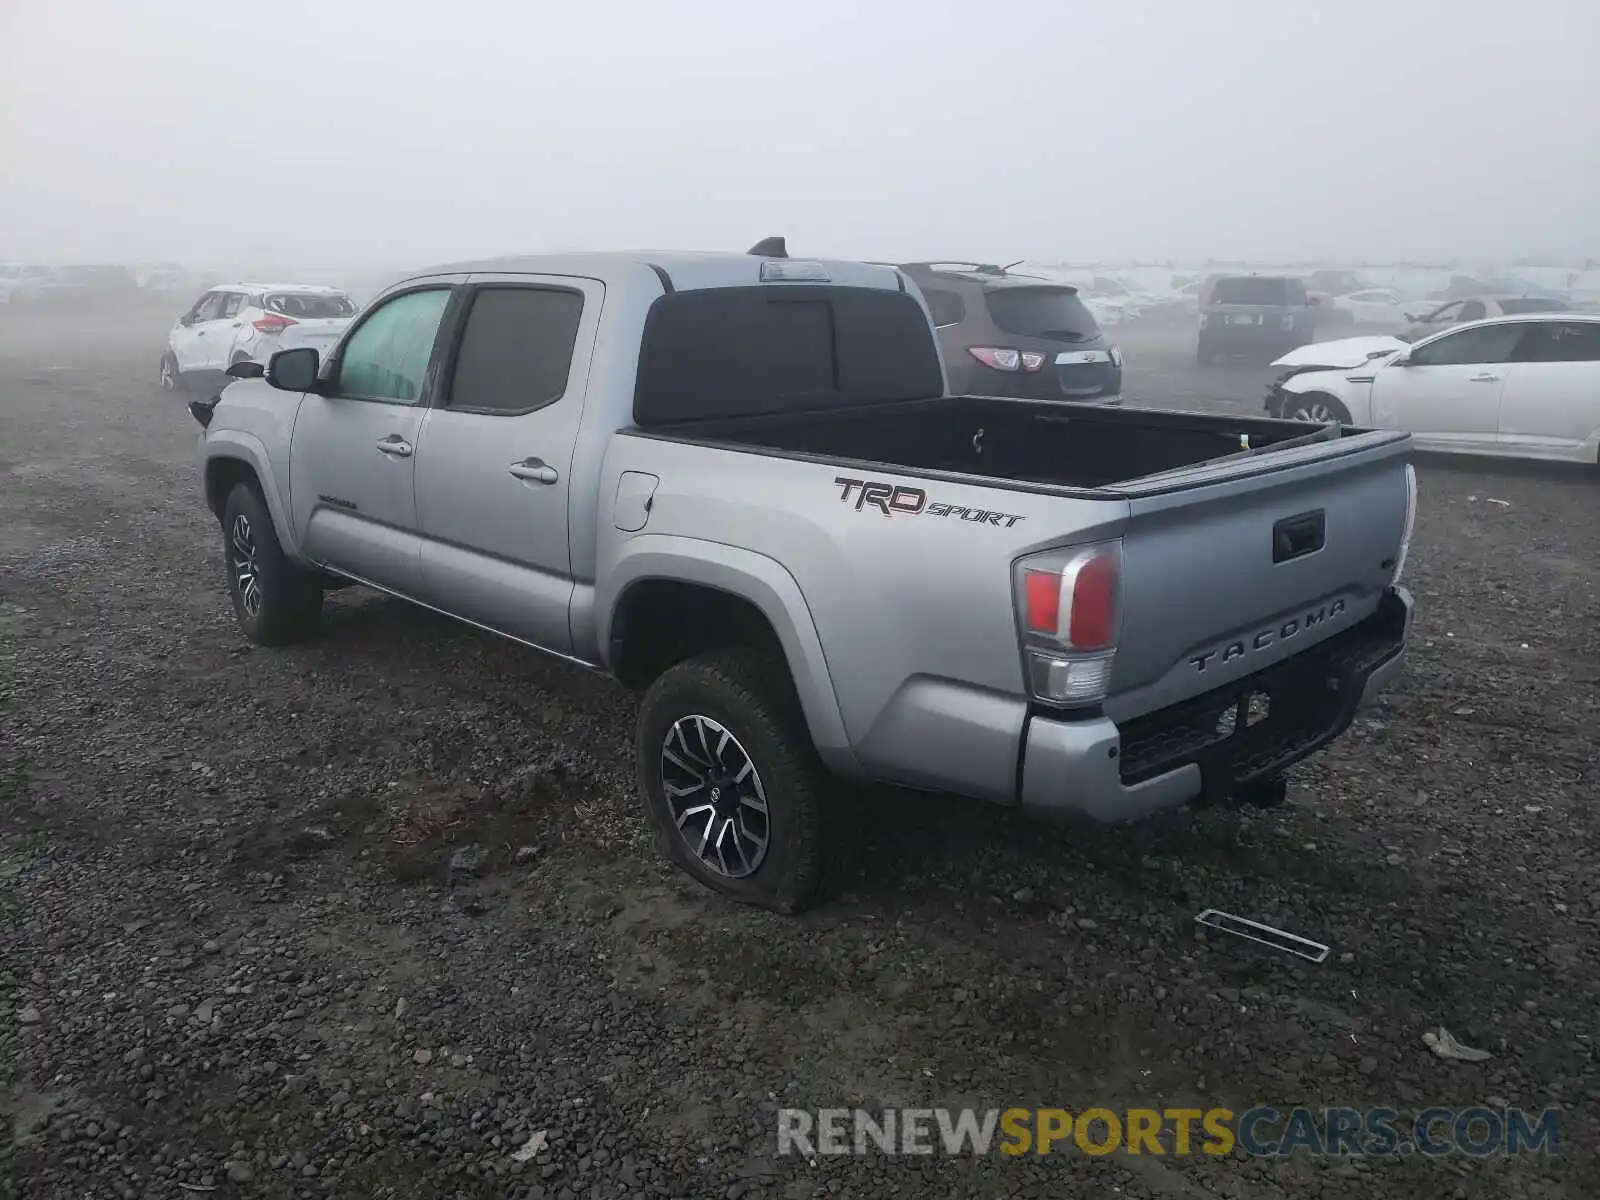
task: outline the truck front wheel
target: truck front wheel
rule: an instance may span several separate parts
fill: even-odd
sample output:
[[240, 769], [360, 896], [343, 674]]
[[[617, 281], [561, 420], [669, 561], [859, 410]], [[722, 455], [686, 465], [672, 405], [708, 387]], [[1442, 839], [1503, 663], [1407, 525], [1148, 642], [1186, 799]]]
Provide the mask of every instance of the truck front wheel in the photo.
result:
[[319, 622], [324, 592], [315, 580], [286, 556], [277, 537], [267, 504], [252, 483], [237, 483], [228, 494], [222, 515], [222, 531], [230, 597], [241, 629], [253, 643], [271, 646], [288, 644], [311, 636]]
[[832, 783], [811, 742], [790, 677], [780, 657], [750, 649], [717, 651], [676, 664], [655, 680], [642, 701], [637, 734], [637, 767], [642, 801], [659, 851], [706, 886], [746, 903], [793, 915], [815, 897], [823, 874], [827, 798]]

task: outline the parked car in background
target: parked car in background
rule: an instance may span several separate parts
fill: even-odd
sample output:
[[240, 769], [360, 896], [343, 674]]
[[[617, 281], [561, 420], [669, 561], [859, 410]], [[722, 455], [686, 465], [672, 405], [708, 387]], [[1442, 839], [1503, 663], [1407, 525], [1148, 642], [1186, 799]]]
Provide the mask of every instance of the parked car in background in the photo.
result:
[[1248, 355], [1276, 355], [1314, 340], [1316, 323], [1314, 302], [1299, 277], [1262, 275], [1228, 275], [1213, 280], [1202, 302], [1196, 359], [1206, 365], [1219, 356]]
[[1075, 287], [1025, 275], [1012, 275], [999, 266], [969, 263], [918, 262], [898, 265], [922, 292], [931, 313], [953, 393], [1120, 404], [1122, 357], [1120, 349], [1108, 339]]
[[244, 360], [264, 364], [275, 350], [306, 345], [328, 353], [357, 311], [357, 306], [345, 291], [328, 286], [297, 284], [229, 284], [207, 290], [169, 332], [169, 345], [160, 362], [160, 381], [165, 390], [178, 391], [197, 381], [221, 379], [230, 367]]
[[1339, 312], [1346, 313], [1353, 324], [1373, 324], [1391, 326], [1402, 324], [1406, 319], [1400, 295], [1391, 289], [1376, 288], [1359, 291], [1333, 298], [1330, 306]]
[[1517, 295], [1499, 295], [1485, 294], [1464, 299], [1457, 299], [1443, 305], [1403, 314], [1409, 324], [1398, 336], [1407, 341], [1413, 341], [1453, 325], [1504, 316], [1566, 311], [1569, 305], [1563, 300]]
[[[1266, 405], [1269, 416], [1410, 431], [1419, 448], [1513, 457], [1600, 463], [1600, 315], [1541, 312], [1495, 318], [1449, 328], [1409, 345], [1397, 339], [1352, 339], [1308, 347], [1275, 363], [1291, 369], [1273, 384]], [[1316, 368], [1294, 359], [1323, 361]]]
[[38, 305], [80, 305], [131, 294], [137, 290], [137, 283], [132, 273], [125, 267], [113, 265], [52, 266], [30, 265], [22, 269], [12, 293], [12, 300]]

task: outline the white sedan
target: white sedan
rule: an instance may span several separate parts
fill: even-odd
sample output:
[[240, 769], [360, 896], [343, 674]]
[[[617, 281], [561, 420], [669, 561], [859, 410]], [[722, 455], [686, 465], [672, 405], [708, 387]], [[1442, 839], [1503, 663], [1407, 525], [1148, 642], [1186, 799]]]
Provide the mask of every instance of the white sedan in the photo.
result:
[[1590, 463], [1600, 462], [1600, 315], [1563, 312], [1510, 316], [1455, 326], [1409, 345], [1393, 338], [1358, 338], [1308, 345], [1274, 363], [1289, 369], [1270, 390], [1266, 408], [1272, 416], [1410, 431], [1419, 449]]
[[1354, 323], [1398, 326], [1404, 324], [1406, 320], [1401, 297], [1397, 292], [1387, 289], [1368, 289], [1333, 298], [1330, 307], [1349, 314]]
[[310, 345], [326, 355], [359, 309], [347, 293], [332, 287], [298, 284], [230, 284], [217, 286], [204, 293], [170, 331], [168, 347], [160, 362], [161, 384], [168, 391], [182, 390], [190, 381], [222, 379], [230, 366], [247, 359], [264, 365], [276, 349]]

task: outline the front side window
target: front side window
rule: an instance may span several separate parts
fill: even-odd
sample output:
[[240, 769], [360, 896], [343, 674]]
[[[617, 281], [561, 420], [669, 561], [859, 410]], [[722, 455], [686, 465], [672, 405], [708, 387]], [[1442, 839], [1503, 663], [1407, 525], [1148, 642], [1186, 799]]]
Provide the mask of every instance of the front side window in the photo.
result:
[[1487, 308], [1481, 301], [1468, 301], [1463, 304], [1460, 312], [1459, 321], [1466, 322], [1480, 320], [1487, 316]]
[[1408, 360], [1414, 366], [1434, 366], [1507, 363], [1524, 329], [1519, 324], [1503, 323], [1476, 327], [1448, 334], [1414, 350]]
[[354, 331], [339, 357], [338, 391], [341, 396], [409, 404], [419, 403], [438, 330], [452, 291], [444, 287], [404, 293], [385, 302]]
[[223, 319], [235, 316], [240, 312], [244, 298], [243, 294], [233, 293], [224, 294], [219, 315]]
[[491, 286], [478, 290], [472, 301], [456, 358], [448, 404], [453, 409], [505, 414], [523, 414], [559, 401], [566, 391], [583, 305], [582, 293], [554, 288]]
[[223, 293], [212, 292], [205, 295], [198, 301], [192, 312], [192, 318], [195, 323], [217, 319], [220, 313], [223, 299]]

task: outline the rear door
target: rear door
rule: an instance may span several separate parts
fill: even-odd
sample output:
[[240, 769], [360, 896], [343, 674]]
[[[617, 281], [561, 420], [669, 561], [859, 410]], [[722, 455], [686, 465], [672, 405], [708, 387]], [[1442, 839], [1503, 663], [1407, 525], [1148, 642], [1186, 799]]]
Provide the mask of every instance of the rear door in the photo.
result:
[[230, 364], [232, 351], [242, 326], [241, 313], [245, 299], [245, 293], [234, 291], [221, 292], [222, 300], [215, 320], [209, 323], [205, 336], [198, 340], [205, 359], [204, 368], [213, 371], [224, 371]]
[[[573, 644], [569, 616], [574, 587], [571, 553], [574, 457], [604, 287], [597, 281], [566, 276], [472, 276], [462, 300], [462, 318], [442, 368], [444, 384], [426, 421], [416, 472], [417, 515], [422, 537], [422, 599], [445, 611], [551, 651], [570, 654]], [[597, 461], [585, 476], [592, 482]]]
[[1375, 425], [1411, 431], [1420, 446], [1457, 451], [1498, 444], [1500, 404], [1511, 356], [1524, 327], [1517, 322], [1490, 322], [1444, 333], [1414, 346], [1402, 365], [1388, 364], [1375, 371], [1372, 387], [1372, 408]]
[[1499, 442], [1507, 451], [1537, 457], [1576, 453], [1600, 430], [1600, 321], [1540, 321], [1527, 323], [1508, 370], [1500, 407]]
[[328, 395], [306, 394], [298, 410], [290, 445], [291, 510], [300, 546], [309, 558], [362, 581], [407, 596], [418, 589], [420, 553], [414, 486], [414, 465], [424, 415], [436, 383], [435, 347], [453, 289], [448, 280], [417, 283], [380, 301], [351, 332], [324, 373]]

